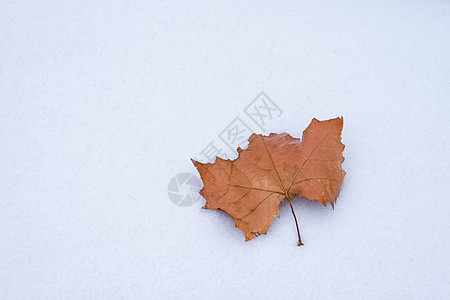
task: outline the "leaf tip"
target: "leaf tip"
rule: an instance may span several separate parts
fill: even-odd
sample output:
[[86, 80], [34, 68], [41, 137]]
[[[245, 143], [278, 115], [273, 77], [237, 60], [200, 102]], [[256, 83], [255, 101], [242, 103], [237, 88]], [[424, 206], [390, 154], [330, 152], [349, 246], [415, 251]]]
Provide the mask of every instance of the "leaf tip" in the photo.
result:
[[193, 163], [196, 168], [197, 168], [202, 165], [206, 165], [205, 164], [195, 160], [192, 158], [190, 158], [192, 163]]

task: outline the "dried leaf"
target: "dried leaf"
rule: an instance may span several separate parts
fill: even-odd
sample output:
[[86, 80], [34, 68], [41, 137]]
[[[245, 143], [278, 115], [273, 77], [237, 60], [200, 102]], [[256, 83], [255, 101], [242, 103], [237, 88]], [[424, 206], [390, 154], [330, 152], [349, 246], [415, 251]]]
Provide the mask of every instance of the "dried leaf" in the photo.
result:
[[337, 118], [325, 121], [319, 121], [314, 118], [303, 134], [302, 140], [292, 137], [287, 133], [265, 136], [258, 134], [252, 134], [249, 139], [249, 147], [245, 150], [238, 148], [239, 157], [235, 160], [225, 160], [218, 157], [214, 163], [202, 163], [192, 160], [199, 172], [203, 181], [204, 186], [200, 193], [207, 201], [203, 208], [224, 211], [235, 219], [236, 227], [244, 231], [246, 242], [261, 234], [266, 234], [275, 217], [279, 217], [279, 205], [287, 198], [296, 222], [299, 240], [298, 246], [302, 245], [296, 217], [290, 199], [296, 195], [319, 201], [324, 205], [329, 201], [333, 208], [346, 172], [341, 167], [344, 160], [342, 153], [345, 147], [341, 142], [341, 134], [343, 126], [343, 118]]

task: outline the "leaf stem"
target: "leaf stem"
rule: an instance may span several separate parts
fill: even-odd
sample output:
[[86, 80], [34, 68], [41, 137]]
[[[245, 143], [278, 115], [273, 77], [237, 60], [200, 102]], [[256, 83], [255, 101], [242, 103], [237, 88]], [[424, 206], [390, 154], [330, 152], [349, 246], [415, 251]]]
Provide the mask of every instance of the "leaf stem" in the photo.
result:
[[304, 245], [301, 240], [300, 231], [299, 233], [299, 228], [296, 216], [291, 202], [289, 197], [287, 193], [286, 192], [286, 196], [290, 206], [292, 213], [293, 214], [296, 225], [296, 227], [298, 235], [298, 239], [299, 239], [297, 247], [298, 246]]

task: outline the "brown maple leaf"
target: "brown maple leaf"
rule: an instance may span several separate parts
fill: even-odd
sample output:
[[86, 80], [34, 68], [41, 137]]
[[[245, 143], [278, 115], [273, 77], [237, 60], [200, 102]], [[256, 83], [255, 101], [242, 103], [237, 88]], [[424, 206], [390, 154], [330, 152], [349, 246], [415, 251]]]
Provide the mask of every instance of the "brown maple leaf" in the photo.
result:
[[225, 160], [217, 157], [215, 162], [205, 164], [192, 160], [199, 172], [203, 181], [204, 186], [200, 193], [207, 201], [203, 208], [223, 211], [230, 215], [235, 221], [235, 226], [244, 232], [246, 242], [261, 234], [266, 234], [275, 217], [279, 217], [279, 205], [287, 198], [295, 220], [299, 240], [298, 246], [302, 245], [298, 224], [290, 198], [296, 195], [319, 201], [324, 205], [329, 201], [333, 208], [346, 172], [341, 167], [344, 160], [342, 153], [345, 147], [341, 142], [341, 134], [343, 126], [343, 117], [320, 122], [314, 118], [308, 127], [303, 133], [302, 141], [287, 134], [272, 134], [265, 136], [258, 134], [252, 134], [249, 139], [249, 147], [245, 150], [238, 148], [239, 157], [235, 160]]

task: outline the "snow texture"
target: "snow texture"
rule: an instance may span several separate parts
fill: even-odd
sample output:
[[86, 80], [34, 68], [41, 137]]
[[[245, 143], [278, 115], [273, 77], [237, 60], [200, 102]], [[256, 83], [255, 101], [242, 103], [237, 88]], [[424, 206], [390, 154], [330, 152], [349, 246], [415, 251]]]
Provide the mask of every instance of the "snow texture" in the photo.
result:
[[[450, 2], [437, 0], [361, 1], [133, 1], [18, 1], [1, 1], [0, 7], [0, 299], [377, 299], [447, 299], [450, 295], [450, 177], [449, 170], [450, 138]], [[321, 120], [344, 116], [344, 168], [347, 172], [335, 210], [304, 199], [293, 200], [305, 246], [297, 247], [296, 228], [288, 204], [284, 203], [268, 234], [245, 243], [243, 234], [225, 213], [202, 210], [203, 199], [188, 207], [175, 206], [169, 199], [166, 186], [173, 177], [182, 172], [198, 175], [190, 160], [201, 152], [236, 116], [253, 126], [242, 110], [263, 90], [284, 112], [269, 123], [266, 132], [287, 132], [298, 138], [314, 116]]]

